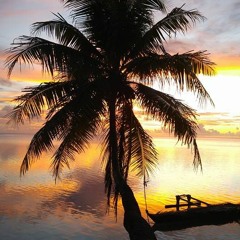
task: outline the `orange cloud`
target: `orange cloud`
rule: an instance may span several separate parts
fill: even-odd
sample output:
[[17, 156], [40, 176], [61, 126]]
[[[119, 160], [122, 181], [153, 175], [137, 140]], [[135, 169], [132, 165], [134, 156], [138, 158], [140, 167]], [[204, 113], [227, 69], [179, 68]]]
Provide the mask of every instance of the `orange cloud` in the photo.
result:
[[[40, 64], [28, 65], [30, 64], [21, 64], [23, 65], [18, 64], [17, 63], [11, 74], [10, 78], [12, 81], [16, 81], [35, 82], [42, 82], [51, 80], [51, 78], [49, 74], [47, 73], [42, 71], [42, 68]], [[8, 77], [8, 68], [6, 67], [4, 67], [4, 61], [7, 59], [2, 56], [0, 54], [0, 62], [2, 62], [2, 69], [3, 69], [0, 75], [1, 78], [3, 78], [7, 79]]]
[[231, 55], [233, 56], [220, 54], [215, 54], [213, 55], [212, 56], [212, 60], [217, 64], [216, 66], [216, 70], [218, 74], [225, 75], [231, 75], [240, 76], [240, 55]]
[[228, 135], [235, 136], [240, 136], [240, 130], [239, 132], [240, 124], [240, 115], [232, 115], [229, 113], [225, 113], [221, 112], [217, 113], [206, 112], [208, 113], [203, 113], [198, 117], [199, 127], [199, 133], [202, 134], [207, 135], [205, 134], [212, 135], [220, 135], [224, 136]]

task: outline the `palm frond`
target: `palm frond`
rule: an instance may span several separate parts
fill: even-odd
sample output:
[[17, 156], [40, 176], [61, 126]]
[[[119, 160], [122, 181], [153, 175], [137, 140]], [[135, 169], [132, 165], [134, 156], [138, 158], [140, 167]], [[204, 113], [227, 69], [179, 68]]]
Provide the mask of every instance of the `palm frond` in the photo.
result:
[[202, 172], [202, 163], [200, 154], [197, 143], [196, 139], [194, 139], [193, 142], [193, 146], [194, 154], [193, 152], [194, 156], [193, 163], [195, 169], [199, 168], [198, 167], [199, 165]]
[[95, 124], [99, 121], [91, 117], [91, 120], [95, 120], [95, 122], [89, 121], [91, 122], [88, 122], [89, 118], [86, 120], [85, 116], [76, 116], [76, 114], [75, 114], [68, 129], [64, 132], [64, 137], [62, 142], [54, 154], [53, 159], [52, 165], [53, 175], [55, 178], [60, 177], [62, 170], [65, 165], [69, 168], [69, 160], [74, 160], [74, 155], [77, 153], [81, 152], [87, 147], [89, 142], [93, 137], [96, 131], [97, 126]]
[[178, 8], [174, 8], [171, 12], [167, 14], [167, 16], [162, 19], [158, 22], [157, 22], [153, 28], [153, 33], [155, 27], [157, 32], [158, 31], [160, 30], [164, 32], [167, 36], [171, 37], [172, 32], [174, 35], [176, 32], [180, 32], [185, 33], [188, 29], [192, 27], [192, 24], [194, 24], [198, 21], [202, 21], [206, 19], [205, 18], [199, 11], [192, 9], [194, 10], [184, 10], [183, 8], [184, 4], [182, 7]]
[[[26, 153], [23, 159], [20, 169], [20, 175], [24, 175], [29, 169], [33, 162], [35, 162], [40, 156], [42, 152], [47, 151], [53, 149], [54, 146], [53, 143], [54, 136], [50, 134], [52, 134], [52, 132], [48, 131], [48, 127], [44, 127], [38, 131], [33, 137]], [[51, 129], [52, 131], [54, 130], [52, 129]]]
[[184, 33], [194, 24], [198, 21], [202, 21], [206, 19], [205, 18], [201, 13], [196, 10], [185, 10], [182, 8], [183, 6], [179, 8], [175, 8], [169, 13], [168, 13], [166, 17], [157, 22], [150, 31], [146, 33], [146, 37], [150, 38], [154, 37], [154, 38], [158, 39], [159, 42], [165, 41], [165, 38], [163, 34], [163, 32], [166, 36], [171, 37], [171, 34], [175, 34], [174, 35], [178, 32], [180, 32]]
[[105, 175], [104, 179], [105, 187], [105, 192], [107, 196], [107, 203], [108, 207], [110, 207], [112, 194], [113, 192], [117, 192], [112, 189], [114, 189], [114, 185], [112, 173], [112, 168], [111, 159], [109, 158], [109, 154], [107, 157], [106, 155], [108, 152], [109, 151], [105, 151], [105, 154], [104, 158], [106, 162], [105, 167]]
[[105, 137], [105, 141], [103, 144], [103, 153], [102, 164], [104, 168], [104, 174], [105, 172], [104, 180], [105, 188], [105, 192], [107, 196], [107, 201], [108, 209], [110, 208], [111, 204], [111, 200], [112, 200], [115, 216], [117, 216], [117, 207], [119, 198], [120, 190], [119, 192], [119, 187], [117, 184], [113, 175], [115, 170], [112, 163], [113, 159], [112, 158], [112, 153], [111, 155], [112, 150], [110, 144], [106, 142], [110, 141], [109, 140], [109, 131]]
[[[9, 77], [11, 74], [13, 69], [17, 63], [22, 64], [22, 63], [27, 64], [41, 63], [43, 71], [50, 73], [53, 77], [55, 71], [66, 72], [68, 73], [71, 69], [77, 65], [77, 63], [80, 68], [80, 62], [88, 70], [89, 59], [86, 55], [82, 55], [80, 52], [66, 46], [59, 44], [37, 37], [26, 36], [22, 36], [17, 39], [17, 42], [12, 43], [13, 47], [9, 51], [10, 54], [6, 61], [6, 65], [8, 69]], [[84, 64], [88, 61], [88, 64]], [[82, 65], [82, 69], [84, 69]]]
[[[126, 182], [127, 181], [129, 170], [131, 169], [136, 172], [136, 176], [141, 176], [145, 178], [149, 177], [157, 163], [157, 152], [152, 141], [151, 137], [145, 132], [140, 123], [133, 113], [130, 102], [128, 103], [124, 102], [121, 106], [119, 105], [117, 117], [117, 128], [118, 150], [118, 159], [117, 159], [121, 173]], [[115, 200], [119, 192], [115, 185], [113, 177], [113, 167], [111, 162], [113, 161], [111, 151], [112, 151], [111, 144], [111, 138], [109, 130], [105, 135], [103, 157], [105, 169], [105, 188], [109, 198], [112, 192], [115, 197]], [[110, 169], [111, 173], [108, 173]]]
[[134, 166], [133, 168], [138, 176], [145, 176], [148, 178], [153, 169], [156, 165], [157, 157], [157, 153], [155, 149], [154, 145], [150, 136], [145, 132], [140, 123], [134, 114], [133, 109], [133, 105], [132, 100], [128, 100], [121, 103], [118, 108], [118, 117], [117, 122], [118, 130], [117, 128], [118, 136], [119, 164], [121, 167], [122, 174], [127, 181], [130, 166]]
[[76, 101], [74, 101], [67, 104], [56, 113], [52, 118], [47, 121], [44, 125], [33, 137], [21, 165], [20, 173], [25, 174], [29, 169], [29, 168], [36, 158], [39, 158], [42, 153], [42, 152], [50, 150], [54, 148], [53, 141], [54, 139], [58, 139], [66, 130], [69, 126], [74, 113], [74, 108], [76, 105]]
[[[133, 112], [131, 115], [132, 121], [131, 129], [126, 129], [126, 143], [127, 147], [131, 152], [131, 166], [133, 167], [133, 171], [136, 171], [137, 176], [140, 176], [148, 179], [150, 175], [156, 167], [157, 163], [157, 152], [150, 136], [146, 132], [143, 128], [138, 120], [135, 116]], [[129, 149], [129, 146], [131, 146], [131, 149]], [[127, 174], [126, 172], [125, 175]]]
[[201, 51], [195, 52], [191, 51], [186, 53], [173, 55], [174, 56], [169, 57], [169, 63], [170, 69], [169, 73], [173, 82], [177, 87], [181, 91], [185, 89], [192, 92], [197, 94], [197, 99], [199, 99], [200, 104], [204, 103], [207, 99], [213, 105], [215, 105], [209, 94], [202, 84], [197, 75], [200, 74], [207, 75], [211, 76], [215, 74], [215, 70], [214, 69], [215, 63], [210, 61], [208, 57], [209, 54], [205, 51]]
[[72, 9], [72, 16], [76, 18], [84, 18], [88, 17], [92, 10], [92, 8], [91, 8], [94, 3], [95, 5], [97, 1], [93, 1], [83, 0], [80, 1], [76, 0], [62, 0], [64, 3], [65, 7], [70, 9], [71, 11]]
[[168, 94], [162, 92], [151, 88], [141, 84], [136, 84], [136, 89], [137, 99], [141, 107], [145, 109], [147, 114], [151, 115], [154, 119], [159, 120], [164, 123], [164, 126], [170, 126], [170, 132], [175, 132], [175, 135], [182, 139], [187, 133], [186, 141], [191, 136], [195, 136], [195, 131], [197, 124], [192, 121], [195, 119], [195, 110], [194, 110]]
[[214, 106], [212, 99], [202, 84], [197, 75], [198, 74], [211, 75], [215, 74], [214, 68], [213, 68], [215, 64], [208, 59], [208, 55], [205, 51], [193, 52], [192, 51], [186, 53], [173, 55], [167, 54], [161, 54], [152, 53], [145, 56], [139, 57], [134, 59], [125, 65], [125, 72], [130, 76], [138, 77], [143, 83], [152, 85], [156, 81], [164, 86], [164, 84], [169, 83], [167, 84], [174, 83], [178, 90], [182, 91], [185, 89], [192, 92], [197, 94], [197, 97], [201, 103], [208, 99]]
[[72, 84], [69, 82], [47, 82], [35, 87], [28, 87], [23, 89], [24, 94], [14, 99], [17, 102], [21, 102], [6, 116], [10, 118], [9, 119], [17, 124], [23, 124], [26, 119], [30, 120], [35, 117], [39, 117], [46, 109], [50, 109], [57, 105], [58, 107], [60, 102], [62, 106], [70, 100], [69, 96], [73, 97], [72, 96], [73, 92], [72, 88]]
[[170, 37], [174, 34], [174, 37], [178, 31], [184, 33], [190, 28], [192, 24], [194, 24], [198, 21], [206, 19], [198, 11], [194, 10], [188, 10], [190, 11], [185, 10], [181, 7], [182, 8], [175, 8], [163, 18], [146, 30], [142, 38], [137, 41], [135, 46], [129, 55], [131, 59], [136, 56], [141, 55], [150, 51], [157, 49], [165, 54], [165, 49], [163, 43]]
[[145, 86], [141, 84], [137, 84], [137, 88], [136, 92], [138, 100], [143, 109], [145, 109], [147, 114], [148, 114], [155, 119], [163, 122], [164, 127], [169, 129], [170, 133], [173, 133], [176, 138], [184, 144], [186, 144], [188, 147], [193, 146], [194, 150], [194, 164], [200, 164], [201, 162], [200, 154], [199, 153], [196, 142], [196, 136], [197, 124], [195, 120], [196, 119], [196, 115], [195, 111], [180, 101], [167, 94], [153, 89], [149, 87]]
[[86, 36], [106, 55], [111, 60], [108, 62], [117, 62], [126, 55], [130, 48], [134, 46], [137, 39], [141, 38], [144, 33], [152, 24], [152, 11], [155, 9], [164, 9], [164, 4], [160, 1], [155, 0], [127, 1], [80, 1], [70, 0], [65, 2], [66, 6], [72, 10], [72, 15], [78, 22], [82, 23]]
[[128, 4], [129, 14], [131, 14], [135, 17], [131, 20], [133, 20], [137, 23], [140, 28], [142, 28], [142, 33], [141, 37], [153, 24], [153, 17], [154, 11], [159, 11], [165, 13], [166, 13], [166, 4], [161, 0], [132, 0], [134, 1], [129, 1], [125, 4]]
[[[47, 120], [45, 124], [34, 136], [22, 163], [21, 172], [23, 174], [28, 170], [34, 158], [35, 157], [39, 157], [42, 152], [53, 148], [53, 141], [54, 139], [63, 141], [59, 147], [54, 156], [54, 160], [52, 165], [53, 169], [53, 173], [55, 177], [59, 176], [64, 165], [68, 165], [68, 159], [72, 159], [73, 155], [73, 152], [78, 152], [84, 149], [89, 140], [95, 133], [101, 117], [103, 115], [104, 107], [103, 103], [101, 99], [101, 95], [96, 95], [95, 87], [94, 83], [85, 86], [80, 92], [77, 88], [73, 94], [73, 89], [69, 82], [65, 82], [66, 85], [60, 85], [62, 89], [57, 85], [55, 90], [65, 90], [70, 96], [66, 94], [59, 97], [63, 97], [63, 102], [61, 102], [62, 99], [57, 99], [51, 106], [51, 111], [47, 116]], [[53, 94], [52, 99], [50, 94], [49, 98], [52, 100], [60, 96], [55, 94], [54, 89], [54, 85], [51, 85]], [[34, 103], [31, 108], [34, 109]], [[79, 93], [76, 95], [76, 90]]]
[[[119, 190], [116, 185], [117, 185], [115, 181], [114, 174], [114, 170], [118, 170], [113, 168], [113, 161], [117, 161], [120, 159], [113, 159], [113, 146], [111, 142], [111, 133], [109, 125], [109, 119], [107, 119], [106, 122], [105, 130], [103, 134], [102, 149], [102, 167], [104, 168], [105, 178], [104, 176], [105, 191], [107, 195], [107, 201], [108, 207], [109, 209], [111, 202], [112, 197], [113, 199], [113, 203], [114, 207], [115, 215], [117, 214], [117, 204], [118, 200]], [[114, 154], [118, 157], [117, 153]]]
[[98, 129], [105, 110], [104, 103], [99, 95], [93, 95], [88, 92], [84, 92], [78, 100], [75, 105], [76, 110], [74, 112], [73, 116], [70, 120], [69, 126], [65, 128], [65, 130], [60, 137], [62, 140], [62, 142], [54, 154], [53, 159], [52, 165], [53, 175], [55, 178], [59, 177], [65, 164], [68, 166], [68, 160], [74, 160], [74, 154], [81, 152], [87, 147], [89, 142], [95, 135]]
[[191, 70], [196, 74], [210, 75], [209, 76], [215, 75], [215, 71], [214, 69], [215, 63], [211, 61], [210, 60], [208, 56], [209, 56], [209, 52], [208, 54], [207, 51], [196, 51], [198, 52], [189, 51], [189, 52], [181, 54], [180, 57], [184, 58], [184, 60], [186, 59], [190, 61], [188, 62], [191, 62], [192, 69]]
[[144, 5], [144, 6], [146, 9], [151, 11], [152, 12], [153, 10], [157, 10], [162, 12], [166, 12], [166, 5], [165, 1], [161, 0], [139, 0], [141, 1], [135, 0], [135, 2], [140, 2], [138, 3]]
[[57, 39], [60, 44], [73, 48], [76, 50], [83, 52], [87, 55], [91, 55], [93, 54], [99, 57], [101, 57], [100, 53], [84, 35], [79, 29], [74, 26], [70, 24], [58, 13], [53, 15], [57, 16], [55, 20], [42, 22], [37, 22], [32, 25], [32, 33], [34, 34], [38, 34], [42, 32], [42, 31], [46, 32], [49, 36], [54, 37]]

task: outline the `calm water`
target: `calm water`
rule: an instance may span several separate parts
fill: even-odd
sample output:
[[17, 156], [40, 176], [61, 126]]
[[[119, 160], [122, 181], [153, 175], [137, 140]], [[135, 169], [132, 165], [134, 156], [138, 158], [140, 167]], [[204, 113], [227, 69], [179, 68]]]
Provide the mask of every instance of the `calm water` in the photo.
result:
[[[76, 162], [71, 163], [71, 170], [65, 170], [61, 180], [56, 185], [49, 169], [49, 159], [52, 155], [45, 155], [34, 164], [25, 177], [19, 178], [19, 169], [21, 161], [27, 148], [30, 138], [19, 136], [0, 135], [0, 239], [7, 240], [28, 240], [32, 239], [65, 240], [79, 239], [84, 240], [91, 240], [95, 239], [106, 240], [129, 239], [122, 225], [122, 211], [119, 207], [119, 215], [116, 223], [113, 213], [106, 214], [106, 199], [104, 194], [103, 179], [99, 158], [100, 148], [97, 143], [93, 143], [89, 150], [77, 157]], [[240, 204], [240, 140], [202, 139], [198, 141], [203, 161], [203, 171], [193, 172], [191, 149], [175, 145], [176, 141], [171, 139], [154, 139], [159, 152], [159, 165], [147, 186], [147, 205], [150, 212], [163, 211], [166, 204], [175, 203], [175, 194], [184, 194], [188, 193], [195, 197], [210, 203], [219, 203], [227, 201]], [[235, 223], [218, 226], [211, 226], [197, 227], [180, 231], [164, 232], [156, 232], [158, 239], [177, 240], [181, 239], [192, 240], [215, 240], [219, 239], [226, 240], [235, 240], [240, 239], [240, 225]], [[130, 181], [142, 210], [144, 217], [145, 205], [143, 194], [142, 181], [131, 176]]]

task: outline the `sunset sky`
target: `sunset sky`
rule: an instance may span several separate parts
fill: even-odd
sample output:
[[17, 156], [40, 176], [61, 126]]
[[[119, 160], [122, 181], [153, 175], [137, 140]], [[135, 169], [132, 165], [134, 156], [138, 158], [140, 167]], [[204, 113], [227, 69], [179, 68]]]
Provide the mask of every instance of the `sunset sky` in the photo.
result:
[[[201, 1], [193, 0], [178, 0], [174, 1], [168, 1], [169, 10], [175, 7], [179, 7], [186, 3], [183, 9], [198, 9], [207, 19], [203, 22], [199, 22], [184, 35], [178, 34], [176, 38], [170, 40], [167, 48], [173, 52], [180, 53], [192, 50], [206, 50], [211, 53], [210, 57], [216, 64], [217, 75], [213, 77], [200, 76], [201, 81], [211, 96], [215, 103], [215, 107], [209, 105], [202, 107], [195, 103], [192, 95], [188, 94], [179, 96], [189, 105], [198, 109], [200, 128], [202, 134], [229, 136], [240, 137], [240, 106], [239, 108], [240, 97], [240, 13], [239, 15], [240, 4], [239, 0], [205, 0]], [[31, 24], [38, 21], [52, 20], [54, 17], [51, 13], [59, 13], [65, 16], [69, 16], [67, 10], [63, 8], [63, 3], [59, 0], [0, 0], [1, 5], [0, 10], [0, 14], [1, 18], [0, 23], [0, 133], [12, 131], [10, 127], [6, 127], [6, 119], [3, 118], [9, 111], [13, 105], [11, 101], [16, 96], [20, 94], [22, 88], [47, 80], [47, 76], [42, 76], [40, 69], [37, 67], [23, 69], [21, 73], [18, 68], [11, 77], [11, 79], [7, 79], [6, 69], [4, 67], [4, 60], [7, 58], [4, 52], [15, 38], [21, 35], [29, 35]], [[30, 129], [27, 125], [23, 127], [21, 131], [30, 131], [39, 125], [35, 122]], [[153, 129], [157, 128], [156, 123], [152, 122], [147, 122], [149, 128]], [[172, 94], [176, 94], [173, 90]]]

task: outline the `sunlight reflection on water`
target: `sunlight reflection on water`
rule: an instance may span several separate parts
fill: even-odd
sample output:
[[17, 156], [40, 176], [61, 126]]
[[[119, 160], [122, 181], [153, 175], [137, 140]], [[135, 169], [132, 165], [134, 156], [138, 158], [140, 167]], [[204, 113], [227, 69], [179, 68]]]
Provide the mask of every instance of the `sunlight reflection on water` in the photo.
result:
[[[106, 215], [106, 200], [103, 183], [104, 179], [100, 164], [98, 143], [93, 143], [89, 150], [77, 157], [77, 161], [73, 162], [70, 170], [65, 170], [62, 177], [62, 181], [54, 182], [49, 168], [51, 155], [46, 154], [34, 164], [26, 176], [19, 178], [19, 168], [30, 138], [23, 139], [9, 136], [5, 136], [0, 139], [0, 239], [21, 240], [36, 239], [63, 240], [82, 239], [91, 240], [95, 239], [106, 240], [129, 239], [122, 225], [123, 218], [121, 208], [119, 208], [119, 214], [117, 223], [112, 211]], [[185, 147], [175, 145], [176, 141], [171, 139], [155, 139], [156, 145], [159, 151], [159, 164], [158, 169], [150, 180], [147, 189], [147, 205], [150, 212], [164, 211], [164, 205], [174, 203], [176, 194], [189, 193], [193, 196], [210, 203], [216, 203], [228, 201], [236, 203], [240, 203], [240, 176], [239, 172], [240, 164], [238, 158], [240, 154], [240, 143], [238, 139], [230, 142], [219, 140], [198, 140], [203, 160], [203, 173], [193, 171], [191, 151]], [[185, 239], [190, 240], [195, 239], [199, 240], [204, 239], [226, 239], [235, 240], [240, 238], [240, 231], [239, 224], [227, 224], [222, 226], [207, 226], [169, 232], [156, 232], [158, 239]], [[142, 181], [130, 175], [130, 182], [145, 217], [145, 205], [143, 193]]]

